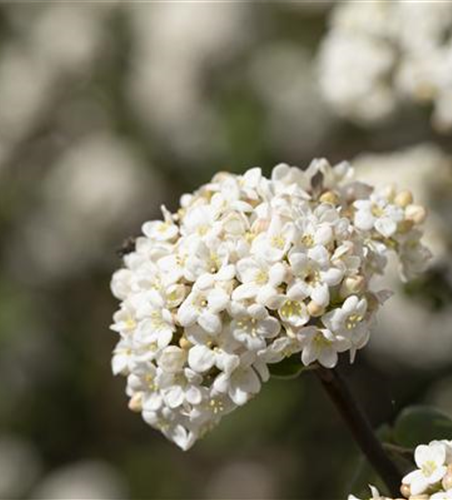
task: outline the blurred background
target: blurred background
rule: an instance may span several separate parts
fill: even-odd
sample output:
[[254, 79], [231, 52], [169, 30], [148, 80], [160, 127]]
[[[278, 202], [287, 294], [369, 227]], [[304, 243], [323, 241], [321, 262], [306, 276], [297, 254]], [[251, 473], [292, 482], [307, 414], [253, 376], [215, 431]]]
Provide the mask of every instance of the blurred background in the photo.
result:
[[[402, 287], [392, 266], [387, 281], [397, 291], [382, 312], [370, 346], [360, 354], [352, 370], [344, 368], [352, 386], [376, 426], [393, 419], [402, 407], [414, 402], [430, 403], [452, 416], [452, 268], [451, 263], [452, 147], [446, 119], [431, 121], [432, 100], [426, 99], [426, 81], [420, 77], [421, 104], [396, 89], [396, 79], [388, 78], [397, 63], [379, 59], [371, 70], [358, 65], [374, 61], [354, 38], [352, 52], [332, 39], [344, 25], [356, 35], [356, 22], [367, 38], [366, 22], [376, 17], [349, 14], [349, 24], [335, 12], [343, 6], [332, 2], [113, 2], [13, 2], [0, 4], [0, 498], [261, 499], [340, 498], [350, 491], [360, 463], [360, 454], [314, 377], [307, 375], [295, 380], [270, 380], [256, 399], [222, 421], [221, 425], [188, 453], [182, 452], [127, 409], [124, 380], [111, 376], [110, 359], [117, 337], [108, 329], [116, 304], [109, 291], [110, 275], [121, 263], [116, 251], [128, 236], [138, 235], [142, 221], [158, 218], [161, 203], [174, 210], [181, 194], [206, 182], [219, 170], [238, 172], [257, 165], [267, 173], [282, 160], [305, 168], [313, 157], [326, 157], [332, 162], [352, 160], [363, 177], [380, 184], [391, 182], [410, 188], [431, 213], [426, 239], [435, 254], [430, 271], [418, 282]], [[342, 100], [361, 77], [374, 71], [379, 76]], [[362, 61], [348, 60], [356, 53]], [[415, 16], [420, 23], [429, 16]]]

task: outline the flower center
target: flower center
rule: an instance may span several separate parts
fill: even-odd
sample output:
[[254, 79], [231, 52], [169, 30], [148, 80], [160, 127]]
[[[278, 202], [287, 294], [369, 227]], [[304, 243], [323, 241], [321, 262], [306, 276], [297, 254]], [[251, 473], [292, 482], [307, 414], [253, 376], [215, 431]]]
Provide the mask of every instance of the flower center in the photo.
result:
[[373, 204], [371, 210], [371, 212], [373, 216], [378, 218], [383, 216], [384, 214], [384, 209], [379, 206], [375, 204]]
[[255, 283], [259, 285], [263, 285], [267, 283], [268, 279], [268, 275], [265, 271], [261, 270], [257, 272], [255, 279]]
[[213, 252], [211, 252], [210, 257], [210, 271], [212, 274], [216, 272], [217, 272], [221, 265], [221, 262], [219, 257], [217, 253]]
[[277, 236], [272, 237], [271, 241], [271, 245], [276, 248], [280, 250], [281, 250], [284, 248], [285, 244], [285, 240], [281, 235], [277, 235]]
[[185, 265], [186, 261], [186, 255], [177, 255], [176, 258], [176, 262], [177, 266], [182, 267]]
[[428, 461], [423, 464], [421, 469], [423, 474], [428, 477], [432, 475], [435, 471], [437, 468], [437, 466], [435, 462], [431, 460], [429, 461]]
[[201, 294], [203, 295], [199, 295], [193, 299], [192, 306], [195, 310], [199, 313], [208, 306], [208, 301], [205, 295]]
[[149, 374], [148, 373], [145, 377], [145, 381], [150, 391], [156, 391], [158, 388], [153, 375]]
[[237, 322], [237, 326], [247, 333], [253, 337], [257, 337], [257, 325], [258, 321], [254, 318], [250, 318], [252, 319], [244, 320], [240, 320]]
[[130, 316], [126, 319], [125, 324], [125, 326], [126, 330], [133, 330], [136, 326], [136, 321]]
[[159, 224], [158, 229], [157, 228], [158, 233], [163, 234], [170, 228], [170, 224], [166, 222], [163, 222]]
[[247, 231], [244, 235], [245, 239], [248, 243], [250, 243], [254, 240], [257, 235], [256, 233], [251, 231]]
[[348, 330], [350, 330], [354, 329], [357, 325], [357, 324], [363, 320], [363, 316], [357, 314], [353, 314], [349, 316], [348, 317], [345, 322], [345, 325]]
[[158, 311], [153, 311], [151, 314], [151, 323], [153, 328], [157, 330], [158, 330], [165, 326], [165, 322], [160, 312]]
[[197, 232], [199, 236], [205, 236], [207, 234], [208, 230], [208, 226], [206, 225], [202, 225], [197, 228]]
[[300, 302], [288, 300], [285, 303], [282, 307], [280, 311], [280, 315], [284, 318], [288, 318], [292, 316], [297, 316], [301, 315], [302, 311], [302, 306]]
[[314, 239], [312, 235], [310, 234], [306, 234], [302, 236], [301, 241], [302, 244], [307, 247], [312, 247], [314, 244]]
[[305, 282], [310, 285], [313, 285], [317, 284], [320, 280], [320, 274], [318, 270], [310, 268], [305, 278]]
[[208, 405], [211, 410], [214, 414], [218, 414], [224, 411], [224, 404], [222, 400], [217, 398], [213, 398], [209, 401]]
[[319, 330], [314, 337], [313, 340], [316, 346], [320, 348], [323, 348], [329, 346], [331, 343], [331, 341], [325, 338]]
[[151, 342], [148, 346], [148, 350], [152, 352], [156, 352], [158, 349], [158, 344], [155, 342]]

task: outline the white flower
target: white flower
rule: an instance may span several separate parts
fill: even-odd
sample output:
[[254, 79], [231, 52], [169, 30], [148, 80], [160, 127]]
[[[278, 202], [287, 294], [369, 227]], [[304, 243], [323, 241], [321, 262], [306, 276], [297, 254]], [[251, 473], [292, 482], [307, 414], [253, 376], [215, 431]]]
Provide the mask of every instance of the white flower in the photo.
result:
[[147, 295], [146, 310], [141, 316], [141, 321], [138, 322], [136, 329], [136, 339], [143, 343], [154, 343], [160, 348], [166, 347], [171, 342], [173, 334], [176, 328], [172, 314], [166, 307], [165, 301], [161, 295], [157, 292], [152, 291]]
[[114, 296], [119, 299], [122, 300], [126, 299], [131, 292], [132, 283], [133, 277], [133, 273], [128, 269], [120, 269], [114, 273], [111, 283], [111, 289]]
[[274, 302], [274, 298], [278, 295], [278, 288], [284, 280], [286, 275], [286, 268], [280, 261], [270, 265], [266, 260], [256, 258], [245, 258], [236, 263], [237, 275], [242, 284], [235, 289], [232, 295], [233, 300], [239, 300], [255, 298], [258, 303], [266, 306], [270, 306]]
[[240, 342], [246, 345], [249, 350], [256, 351], [265, 347], [267, 338], [268, 340], [277, 336], [281, 328], [280, 322], [275, 318], [270, 316], [266, 308], [257, 304], [248, 308], [247, 315], [236, 318], [232, 321], [230, 327], [233, 337]]
[[164, 348], [162, 352], [158, 358], [158, 364], [162, 369], [164, 371], [170, 373], [177, 373], [183, 370], [184, 364], [186, 360], [186, 352], [182, 349], [176, 346], [172, 345]]
[[228, 375], [224, 373], [218, 375], [214, 382], [213, 386], [218, 392], [228, 394], [232, 401], [236, 404], [240, 406], [244, 405], [249, 399], [260, 391], [261, 386], [261, 382], [257, 373], [251, 365], [250, 358], [249, 356], [244, 356], [239, 365], [232, 373]]
[[300, 327], [304, 325], [308, 322], [310, 317], [306, 304], [302, 300], [298, 300], [286, 299], [283, 303], [278, 310], [278, 314], [282, 321], [288, 325], [292, 327]]
[[371, 196], [371, 200], [359, 200], [355, 201], [354, 205], [357, 210], [355, 214], [354, 222], [357, 228], [368, 232], [374, 228], [382, 235], [387, 238], [391, 237], [397, 230], [397, 226], [404, 218], [404, 214], [402, 208], [389, 203], [383, 196]]
[[221, 341], [218, 344], [214, 343], [207, 345], [198, 344], [190, 348], [188, 355], [188, 364], [193, 370], [199, 373], [205, 373], [215, 366], [220, 370], [229, 375], [238, 366], [240, 359], [238, 355], [232, 353], [226, 349], [226, 346], [221, 346]]
[[365, 298], [360, 299], [355, 294], [346, 299], [341, 308], [334, 309], [326, 314], [322, 317], [322, 322], [330, 331], [339, 336], [349, 339], [351, 347], [350, 349], [351, 359], [353, 360], [357, 349], [362, 348], [367, 342], [370, 334], [368, 323], [365, 318], [367, 310], [367, 302]]
[[350, 340], [343, 336], [333, 334], [330, 330], [313, 326], [309, 326], [299, 330], [297, 335], [303, 347], [301, 358], [304, 365], [307, 366], [316, 361], [327, 368], [332, 368], [337, 364], [338, 358], [338, 353], [343, 352], [350, 348]]
[[161, 207], [163, 212], [165, 220], [163, 221], [155, 221], [147, 222], [143, 224], [142, 230], [145, 235], [152, 240], [157, 241], [165, 241], [174, 240], [177, 236], [179, 231], [177, 225], [175, 225], [172, 219], [171, 214], [167, 211], [165, 207]]
[[280, 217], [274, 216], [271, 220], [267, 231], [258, 235], [254, 240], [252, 246], [252, 253], [260, 258], [272, 263], [279, 261], [286, 255], [293, 241], [295, 234], [295, 227], [293, 222], [283, 222]]
[[181, 230], [183, 235], [196, 235], [200, 237], [204, 237], [213, 233], [216, 217], [214, 208], [209, 205], [203, 205], [201, 206], [194, 206], [193, 208], [189, 208], [184, 218], [184, 224]]
[[112, 364], [112, 370], [114, 375], [120, 374], [124, 374], [126, 375], [132, 371], [135, 361], [135, 357], [133, 351], [133, 344], [131, 339], [126, 338], [120, 340], [116, 346], [113, 353]]
[[304, 202], [299, 207], [295, 207], [295, 211], [297, 218], [295, 223], [298, 231], [297, 237], [294, 242], [294, 246], [295, 250], [306, 250], [314, 246], [327, 246], [332, 242], [334, 235], [334, 226], [339, 218], [337, 210], [328, 204], [320, 204], [313, 212], [308, 203]]
[[197, 288], [192, 291], [181, 305], [178, 312], [178, 320], [182, 326], [187, 327], [198, 324], [209, 333], [219, 333], [221, 329], [222, 325], [221, 319], [219, 313], [225, 309], [228, 304], [229, 300], [228, 294], [220, 288], [214, 287], [215, 288], [199, 289]]
[[114, 323], [109, 327], [113, 330], [123, 335], [126, 335], [133, 332], [137, 326], [137, 323], [133, 309], [125, 304], [123, 304], [120, 310], [116, 312], [113, 317]]
[[147, 361], [137, 362], [132, 373], [130, 373], [127, 379], [127, 394], [132, 397], [139, 394], [140, 406], [149, 411], [157, 411], [162, 407], [163, 401], [162, 397], [159, 391], [159, 384], [158, 380], [162, 373], [162, 369]]
[[289, 260], [295, 279], [289, 286], [287, 292], [289, 297], [295, 299], [302, 299], [309, 297], [322, 307], [328, 305], [330, 298], [330, 288], [340, 283], [344, 273], [342, 269], [334, 266], [330, 260], [329, 252], [322, 246], [319, 245], [308, 250], [307, 253], [291, 253]]
[[264, 349], [258, 352], [258, 356], [266, 363], [272, 364], [277, 363], [284, 359], [284, 358], [289, 357], [298, 352], [302, 350], [302, 344], [295, 334], [291, 332], [291, 336], [282, 337], [278, 338]]
[[202, 392], [200, 386], [202, 382], [202, 376], [187, 368], [186, 367], [182, 373], [175, 374], [173, 373], [163, 372], [158, 382], [163, 401], [172, 409], [176, 408], [186, 403], [194, 405], [200, 404], [202, 400]]
[[184, 276], [190, 281], [195, 281], [204, 274], [215, 274], [227, 265], [229, 257], [228, 245], [217, 238], [211, 238], [208, 242], [197, 238], [190, 247], [185, 262], [185, 271]]
[[414, 457], [418, 469], [410, 473], [403, 478], [402, 483], [410, 486], [411, 495], [418, 495], [423, 493], [431, 486], [439, 483], [447, 472], [446, 462], [446, 449], [444, 445], [438, 442], [428, 445], [420, 445], [416, 448]]

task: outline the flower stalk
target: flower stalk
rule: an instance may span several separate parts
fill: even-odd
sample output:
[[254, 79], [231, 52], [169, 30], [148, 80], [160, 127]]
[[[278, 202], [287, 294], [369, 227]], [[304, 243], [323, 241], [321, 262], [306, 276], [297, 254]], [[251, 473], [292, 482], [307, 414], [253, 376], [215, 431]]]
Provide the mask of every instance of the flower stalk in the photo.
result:
[[390, 459], [383, 448], [362, 408], [354, 397], [346, 382], [337, 369], [327, 369], [320, 366], [314, 372], [318, 377], [322, 385], [348, 427], [354, 438], [371, 465], [385, 483], [391, 495], [395, 498], [400, 496], [400, 486], [402, 479], [402, 475], [396, 466]]

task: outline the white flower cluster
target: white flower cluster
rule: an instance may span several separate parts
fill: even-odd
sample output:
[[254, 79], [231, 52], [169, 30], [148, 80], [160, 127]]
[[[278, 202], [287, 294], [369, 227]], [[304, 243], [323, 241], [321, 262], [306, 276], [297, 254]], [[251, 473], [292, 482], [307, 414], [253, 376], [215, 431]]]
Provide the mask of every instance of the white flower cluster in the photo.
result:
[[452, 126], [452, 7], [449, 2], [416, 2], [376, 0], [372, 2], [361, 2], [349, 1], [339, 3], [333, 11], [330, 30], [322, 46], [320, 57], [320, 73], [321, 87], [326, 98], [340, 115], [360, 122], [371, 123], [384, 119], [405, 101], [433, 104], [433, 125], [441, 131], [451, 130]]
[[[414, 456], [415, 462], [418, 468], [408, 474], [402, 479], [401, 492], [405, 498], [411, 499], [436, 500], [443, 500], [452, 499], [452, 441], [442, 440], [440, 441], [433, 441], [427, 445], [421, 445], [417, 446]], [[378, 491], [375, 487], [371, 486], [372, 500], [390, 500], [385, 497], [380, 495]], [[358, 500], [355, 496], [350, 495], [348, 500]]]
[[349, 351], [352, 362], [356, 352], [368, 342], [370, 325], [380, 304], [388, 297], [387, 292], [371, 292], [370, 283], [373, 275], [383, 273], [388, 251], [394, 251], [400, 256], [402, 276], [410, 277], [423, 268], [429, 253], [420, 241], [422, 233], [419, 227], [425, 217], [425, 208], [414, 204], [411, 193], [390, 188], [379, 190], [352, 180], [353, 169], [345, 162], [332, 167], [326, 160], [315, 160], [305, 171], [282, 163], [274, 168], [270, 180], [264, 177], [258, 167], [239, 175], [220, 173], [194, 193], [182, 195], [180, 209], [175, 215], [163, 208], [163, 221], [146, 222], [142, 228], [144, 235], [137, 239], [135, 250], [124, 257], [125, 267], [114, 274], [111, 287], [114, 295], [122, 301], [111, 328], [121, 335], [112, 360], [114, 374], [126, 374], [131, 409], [142, 412], [143, 418], [182, 448], [187, 449], [226, 414], [255, 396], [269, 376], [268, 366], [298, 352], [304, 366], [317, 362], [328, 368], [336, 366], [338, 353]]

